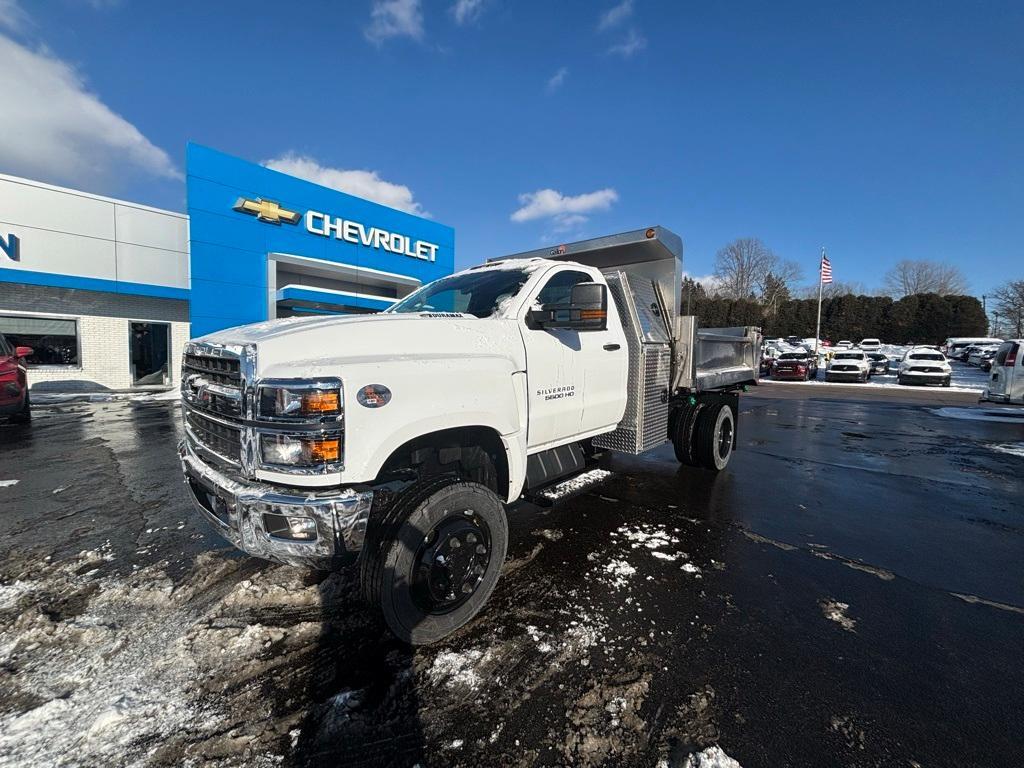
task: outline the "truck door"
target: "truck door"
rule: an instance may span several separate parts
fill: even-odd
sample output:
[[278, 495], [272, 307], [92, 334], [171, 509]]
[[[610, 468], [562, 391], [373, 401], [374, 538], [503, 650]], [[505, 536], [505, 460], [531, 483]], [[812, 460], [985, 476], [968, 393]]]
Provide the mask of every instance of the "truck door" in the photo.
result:
[[[596, 428], [616, 424], [621, 418], [625, 405], [625, 384], [628, 356], [618, 316], [610, 299], [608, 330], [583, 332], [567, 329], [537, 329], [524, 325], [529, 393], [528, 447], [568, 442], [581, 434]], [[573, 285], [599, 280], [598, 274], [567, 266], [549, 274], [527, 303], [525, 313], [531, 306], [568, 303]]]

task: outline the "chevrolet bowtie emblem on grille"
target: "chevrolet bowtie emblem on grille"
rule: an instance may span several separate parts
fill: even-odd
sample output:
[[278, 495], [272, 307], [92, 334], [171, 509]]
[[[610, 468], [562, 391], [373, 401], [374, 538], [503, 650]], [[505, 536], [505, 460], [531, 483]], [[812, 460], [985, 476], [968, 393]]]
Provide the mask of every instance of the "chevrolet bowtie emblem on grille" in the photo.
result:
[[276, 201], [259, 198], [252, 200], [240, 196], [233, 207], [234, 210], [256, 216], [258, 220], [279, 225], [282, 221], [295, 225], [301, 217], [300, 213], [282, 208]]

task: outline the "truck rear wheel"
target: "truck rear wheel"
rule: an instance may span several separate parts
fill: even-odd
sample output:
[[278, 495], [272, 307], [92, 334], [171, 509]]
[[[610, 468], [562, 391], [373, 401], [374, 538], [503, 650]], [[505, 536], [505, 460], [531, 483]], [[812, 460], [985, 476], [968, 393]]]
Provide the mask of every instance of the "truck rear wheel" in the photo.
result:
[[364, 591], [370, 601], [379, 605], [388, 626], [396, 637], [413, 645], [428, 644], [442, 639], [467, 623], [480, 611], [496, 584], [507, 548], [508, 530], [504, 505], [495, 493], [484, 486], [448, 476], [430, 478], [415, 484], [399, 495], [389, 508], [364, 552], [362, 575]]
[[722, 403], [708, 406], [701, 412], [694, 435], [694, 450], [701, 466], [716, 472], [725, 469], [731, 457], [735, 433], [735, 420], [732, 410], [727, 404]]
[[700, 462], [695, 449], [695, 423], [699, 417], [702, 410], [700, 406], [695, 404], [682, 407], [673, 416], [671, 437], [675, 454], [678, 461], [687, 466], [700, 466]]

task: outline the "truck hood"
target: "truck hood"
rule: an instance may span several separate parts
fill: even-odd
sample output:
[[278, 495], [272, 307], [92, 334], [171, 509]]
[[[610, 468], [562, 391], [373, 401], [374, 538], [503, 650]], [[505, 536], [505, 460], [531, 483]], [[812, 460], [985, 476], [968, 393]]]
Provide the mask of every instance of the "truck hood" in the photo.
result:
[[256, 345], [257, 374], [263, 378], [300, 376], [339, 375], [339, 367], [359, 363], [378, 363], [400, 361], [443, 360], [447, 358], [488, 357], [500, 358], [512, 364], [515, 370], [525, 370], [525, 353], [516, 321], [498, 318], [480, 318], [470, 315], [439, 313], [404, 313], [348, 316], [318, 316], [286, 318], [226, 329], [201, 337], [195, 341], [227, 345]]

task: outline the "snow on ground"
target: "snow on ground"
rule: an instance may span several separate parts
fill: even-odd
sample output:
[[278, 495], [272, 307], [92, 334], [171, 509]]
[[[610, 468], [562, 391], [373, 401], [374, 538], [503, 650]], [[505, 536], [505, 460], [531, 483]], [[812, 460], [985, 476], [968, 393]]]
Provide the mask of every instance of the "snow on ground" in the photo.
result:
[[636, 568], [625, 561], [620, 559], [614, 559], [604, 565], [603, 571], [608, 577], [605, 582], [614, 588], [619, 589], [627, 586], [632, 577], [636, 574]]
[[59, 404], [73, 402], [110, 402], [118, 400], [128, 400], [132, 402], [149, 402], [172, 401], [180, 400], [181, 394], [178, 388], [153, 392], [110, 392], [106, 391], [92, 392], [32, 392], [32, 401], [34, 406]]
[[[237, 560], [201, 555], [187, 579], [177, 585], [168, 576], [163, 562], [122, 575], [97, 569], [114, 558], [106, 548], [86, 551], [59, 563], [42, 563], [0, 589], [0, 666], [9, 672], [2, 695], [5, 706], [0, 718], [0, 765], [90, 766], [95, 765], [145, 765], [158, 750], [188, 750], [191, 745], [231, 738], [225, 697], [204, 694], [265, 671], [297, 649], [315, 647], [319, 633], [319, 622], [299, 622], [284, 628], [220, 616], [251, 603], [285, 605], [285, 594], [295, 593], [294, 605], [305, 606], [323, 587], [293, 584], [295, 569], [273, 569], [232, 587], [231, 576], [240, 567]], [[269, 582], [265, 590], [254, 584], [257, 579]], [[254, 762], [273, 763], [272, 754]], [[278, 589], [277, 579], [284, 579], [286, 588]]]
[[1024, 408], [1018, 407], [982, 407], [945, 407], [931, 410], [936, 415], [948, 418], [978, 421], [1024, 424]]
[[1018, 443], [996, 444], [990, 444], [988, 447], [992, 450], [998, 452], [1017, 456], [1024, 457], [1024, 442]]
[[767, 376], [761, 380], [781, 384], [803, 386], [834, 386], [842, 384], [861, 387], [899, 388], [912, 390], [929, 389], [940, 389], [945, 392], [981, 392], [988, 386], [989, 374], [976, 368], [952, 362], [951, 386], [947, 388], [934, 385], [898, 385], [896, 372], [898, 367], [898, 360], [891, 366], [889, 374], [873, 374], [865, 384], [846, 382], [825, 382], [825, 367], [819, 369], [818, 378], [810, 381], [777, 381]]
[[855, 627], [856, 622], [845, 614], [850, 606], [846, 603], [831, 600], [822, 600], [819, 604], [824, 616], [828, 619], [839, 624], [844, 630], [853, 632]]
[[477, 670], [478, 666], [486, 663], [491, 658], [491, 651], [470, 650], [459, 652], [445, 651], [438, 654], [435, 659], [427, 674], [429, 680], [436, 685], [443, 685], [450, 690], [459, 689], [473, 691], [477, 691], [483, 680]]
[[984, 389], [985, 384], [951, 386], [947, 388], [934, 385], [900, 385], [893, 376], [886, 377], [874, 374], [866, 383], [848, 382], [826, 382], [823, 378], [809, 381], [792, 381], [765, 379], [773, 384], [800, 386], [852, 386], [868, 388], [882, 388], [916, 390], [933, 390], [938, 389], [944, 392], [955, 392], [966, 393], [979, 392]]
[[742, 768], [739, 762], [728, 756], [719, 746], [715, 745], [707, 748], [700, 752], [689, 755], [685, 763], [683, 763], [682, 768]]

